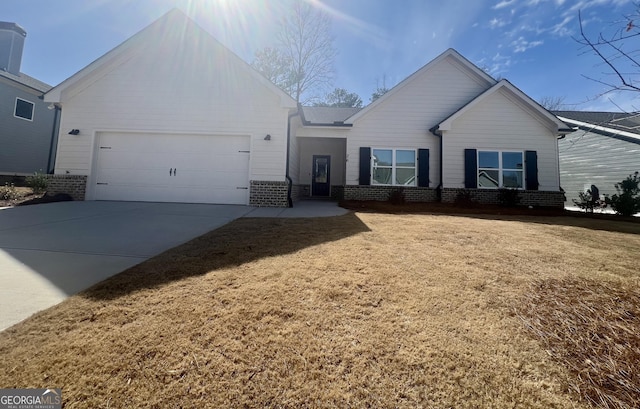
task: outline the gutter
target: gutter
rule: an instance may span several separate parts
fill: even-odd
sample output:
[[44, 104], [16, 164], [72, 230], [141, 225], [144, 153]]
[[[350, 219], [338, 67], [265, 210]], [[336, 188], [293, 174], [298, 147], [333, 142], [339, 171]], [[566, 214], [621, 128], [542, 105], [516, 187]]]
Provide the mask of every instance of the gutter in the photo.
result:
[[439, 184], [436, 188], [439, 201], [443, 200], [442, 199], [443, 179], [443, 143], [442, 132], [439, 131], [439, 124], [429, 129], [429, 131], [435, 136], [440, 138], [439, 151]]
[[54, 104], [54, 117], [51, 135], [51, 139], [49, 151], [47, 170], [47, 174], [53, 174], [54, 170], [56, 155], [57, 143], [58, 135], [58, 131], [60, 123], [61, 108]]
[[289, 208], [293, 207], [293, 201], [291, 196], [292, 188], [292, 180], [289, 173], [290, 166], [290, 150], [291, 128], [291, 119], [297, 116], [300, 116], [300, 107], [299, 105], [295, 112], [288, 114], [287, 129], [287, 140], [286, 161], [286, 165], [285, 176], [288, 185], [287, 190], [287, 199]]

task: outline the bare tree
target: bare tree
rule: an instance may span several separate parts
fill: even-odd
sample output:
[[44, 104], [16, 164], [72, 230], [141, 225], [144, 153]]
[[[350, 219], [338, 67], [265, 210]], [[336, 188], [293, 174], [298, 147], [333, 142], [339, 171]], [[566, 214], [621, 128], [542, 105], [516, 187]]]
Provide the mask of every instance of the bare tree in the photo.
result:
[[606, 78], [595, 78], [583, 75], [586, 78], [602, 84], [608, 87], [606, 92], [617, 91], [631, 91], [636, 92], [640, 91], [640, 50], [633, 43], [640, 34], [640, 29], [633, 23], [640, 18], [640, 6], [636, 5], [633, 13], [626, 16], [621, 20], [613, 23], [607, 31], [602, 31], [595, 37], [590, 37], [586, 34], [581, 14], [579, 12], [580, 37], [575, 40], [583, 46], [586, 53], [594, 53], [602, 62], [606, 70], [603, 74]]
[[386, 87], [386, 74], [383, 74], [382, 79], [382, 85], [380, 85], [380, 83], [379, 79], [376, 79], [376, 88], [372, 94], [370, 98], [370, 102], [373, 102], [385, 94], [391, 89]]
[[267, 47], [262, 50], [256, 51], [252, 66], [272, 82], [286, 92], [291, 94], [294, 81], [293, 74], [291, 70], [292, 64], [291, 60], [278, 49], [276, 48]]
[[280, 24], [280, 31], [277, 36], [277, 49], [267, 49], [256, 53], [256, 57], [252, 65], [270, 79], [277, 79], [274, 83], [290, 94], [297, 102], [308, 103], [314, 100], [318, 100], [320, 96], [330, 85], [333, 79], [336, 51], [333, 45], [333, 39], [330, 34], [331, 20], [327, 14], [303, 0], [294, 1], [291, 13], [284, 17]]
[[314, 103], [314, 106], [335, 107], [361, 108], [363, 105], [362, 99], [355, 93], [349, 93], [346, 89], [340, 88], [335, 88], [332, 92], [328, 93], [323, 101], [318, 102]]
[[565, 108], [564, 99], [565, 101], [565, 96], [545, 96], [538, 99], [538, 103], [546, 109], [550, 111], [556, 111]]

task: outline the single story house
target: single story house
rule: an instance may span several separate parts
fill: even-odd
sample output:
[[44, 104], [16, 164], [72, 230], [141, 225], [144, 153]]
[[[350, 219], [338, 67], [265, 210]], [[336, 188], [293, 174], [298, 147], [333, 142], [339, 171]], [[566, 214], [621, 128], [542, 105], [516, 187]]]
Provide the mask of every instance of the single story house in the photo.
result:
[[56, 186], [80, 198], [91, 200], [120, 200], [247, 204], [259, 206], [287, 206], [303, 196], [386, 200], [395, 189], [402, 188], [408, 201], [453, 201], [460, 191], [471, 191], [480, 202], [496, 202], [499, 187], [521, 189], [523, 205], [563, 206], [559, 179], [557, 138], [571, 129], [506, 80], [497, 81], [450, 48], [362, 110], [301, 106], [180, 12], [175, 9], [46, 93], [44, 99], [62, 110], [54, 178]]
[[46, 173], [53, 170], [58, 113], [57, 109], [48, 109], [49, 104], [42, 101], [42, 95], [52, 87], [20, 71], [26, 31], [16, 23], [0, 22], [0, 175], [28, 175], [37, 172]]
[[575, 130], [559, 141], [559, 149], [561, 184], [565, 191], [568, 206], [574, 206], [573, 200], [579, 200], [578, 193], [585, 192], [595, 186], [601, 196], [616, 194], [615, 184], [621, 181], [631, 174], [640, 170], [640, 113], [623, 113], [580, 111], [554, 111], [556, 115]]

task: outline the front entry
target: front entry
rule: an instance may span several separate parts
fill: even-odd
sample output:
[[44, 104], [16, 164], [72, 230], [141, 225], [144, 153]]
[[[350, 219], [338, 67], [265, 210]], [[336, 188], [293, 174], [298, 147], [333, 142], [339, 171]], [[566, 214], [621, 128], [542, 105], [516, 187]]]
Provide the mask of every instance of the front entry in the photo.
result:
[[311, 196], [322, 197], [330, 197], [330, 167], [331, 157], [327, 155], [313, 155], [312, 173]]

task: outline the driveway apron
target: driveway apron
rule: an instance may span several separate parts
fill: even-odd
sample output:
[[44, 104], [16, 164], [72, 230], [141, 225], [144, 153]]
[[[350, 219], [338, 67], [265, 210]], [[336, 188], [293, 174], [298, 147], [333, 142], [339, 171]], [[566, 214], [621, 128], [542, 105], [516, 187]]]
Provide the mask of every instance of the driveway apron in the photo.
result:
[[190, 240], [251, 212], [253, 208], [245, 206], [159, 203], [83, 201], [79, 202], [64, 202], [11, 208], [0, 211], [0, 331], [27, 318], [34, 313], [59, 303], [67, 297], [164, 251]]

